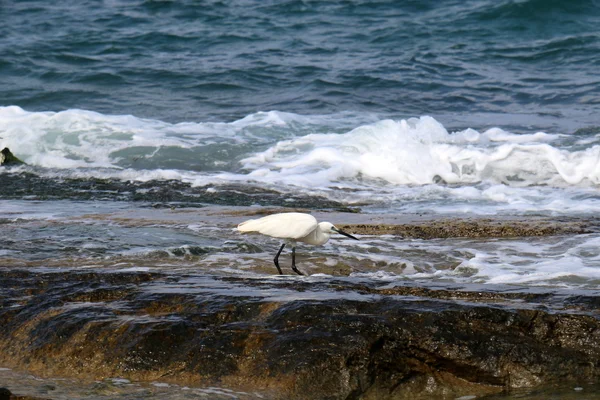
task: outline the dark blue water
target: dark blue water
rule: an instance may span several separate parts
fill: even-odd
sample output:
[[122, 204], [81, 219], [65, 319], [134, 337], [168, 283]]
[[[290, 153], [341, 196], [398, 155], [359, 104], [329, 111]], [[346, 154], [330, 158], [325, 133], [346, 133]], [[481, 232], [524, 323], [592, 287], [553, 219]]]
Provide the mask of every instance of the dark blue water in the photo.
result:
[[259, 111], [276, 110], [301, 114], [327, 114], [348, 111], [395, 117], [430, 115], [466, 126], [475, 114], [478, 122], [520, 126], [531, 117], [531, 125], [552, 126], [551, 119], [568, 120], [561, 125], [579, 127], [595, 122], [600, 108], [600, 0], [535, 0], [301, 1], [112, 1], [25, 1], [0, 3], [0, 106], [17, 105], [29, 111], [58, 111], [77, 108], [108, 114], [128, 114], [171, 122], [194, 121], [232, 121]]

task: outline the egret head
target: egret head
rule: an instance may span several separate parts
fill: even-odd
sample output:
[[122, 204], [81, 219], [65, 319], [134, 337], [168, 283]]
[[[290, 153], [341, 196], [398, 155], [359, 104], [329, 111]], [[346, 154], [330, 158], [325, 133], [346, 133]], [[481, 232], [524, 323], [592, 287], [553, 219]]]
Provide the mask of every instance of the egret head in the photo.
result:
[[332, 233], [338, 233], [353, 239], [355, 240], [359, 240], [359, 239], [337, 228], [332, 224], [329, 222], [322, 222], [318, 224], [320, 230], [324, 233], [328, 234], [328, 235]]

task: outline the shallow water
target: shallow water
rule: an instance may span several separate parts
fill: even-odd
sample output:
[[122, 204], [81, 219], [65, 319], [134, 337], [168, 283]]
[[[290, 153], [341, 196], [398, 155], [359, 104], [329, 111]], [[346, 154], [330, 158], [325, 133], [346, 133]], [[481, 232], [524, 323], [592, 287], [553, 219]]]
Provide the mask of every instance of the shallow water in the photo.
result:
[[[43, 202], [12, 201], [0, 203], [5, 205], [0, 217], [4, 234], [0, 240], [2, 251], [0, 255], [3, 265], [62, 268], [140, 269], [172, 273], [202, 272], [209, 274], [261, 277], [273, 274], [272, 258], [281, 243], [277, 240], [257, 235], [241, 235], [235, 229], [236, 225], [261, 208], [210, 207], [200, 208], [140, 208], [124, 202], [79, 202], [65, 201]], [[351, 241], [339, 236], [320, 248], [301, 244], [298, 248], [298, 266], [308, 275], [335, 276], [391, 282], [406, 281], [428, 284], [443, 282], [463, 284], [506, 284], [524, 288], [539, 286], [563, 288], [596, 289], [600, 281], [600, 253], [597, 249], [600, 236], [596, 232], [587, 234], [512, 238], [446, 238], [426, 239], [404, 238], [392, 235], [359, 235], [360, 241]], [[373, 223], [377, 216], [340, 213], [321, 213], [319, 219], [334, 219], [333, 223]], [[290, 261], [289, 253], [284, 252], [281, 260], [286, 269]], [[409, 216], [396, 215], [395, 223], [408, 222]]]

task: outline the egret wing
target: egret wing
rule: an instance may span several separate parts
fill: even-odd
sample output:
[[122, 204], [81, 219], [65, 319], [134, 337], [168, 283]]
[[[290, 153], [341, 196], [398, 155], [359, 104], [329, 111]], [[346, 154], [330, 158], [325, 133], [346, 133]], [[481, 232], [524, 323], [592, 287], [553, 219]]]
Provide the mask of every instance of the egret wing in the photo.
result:
[[280, 213], [271, 215], [258, 219], [253, 219], [240, 223], [237, 228], [241, 232], [256, 232], [273, 237], [285, 239], [298, 239], [307, 235], [317, 227], [317, 221], [315, 217], [309, 214], [301, 213]]

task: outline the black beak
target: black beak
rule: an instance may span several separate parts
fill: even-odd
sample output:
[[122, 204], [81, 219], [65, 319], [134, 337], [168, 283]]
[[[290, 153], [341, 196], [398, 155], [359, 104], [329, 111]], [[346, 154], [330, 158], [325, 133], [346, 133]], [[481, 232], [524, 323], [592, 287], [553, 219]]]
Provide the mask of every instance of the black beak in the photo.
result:
[[359, 240], [359, 239], [339, 229], [335, 229], [336, 232], [340, 234], [355, 240]]

